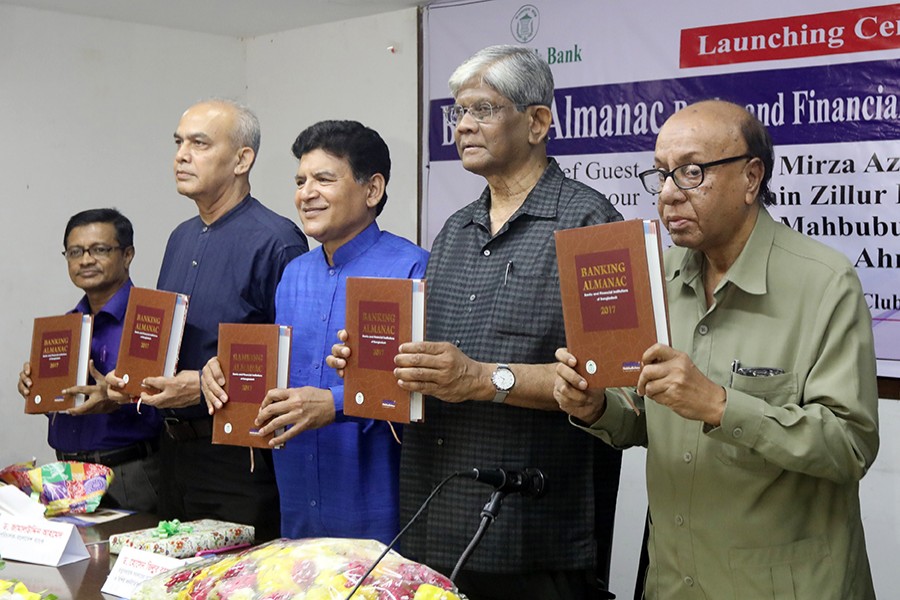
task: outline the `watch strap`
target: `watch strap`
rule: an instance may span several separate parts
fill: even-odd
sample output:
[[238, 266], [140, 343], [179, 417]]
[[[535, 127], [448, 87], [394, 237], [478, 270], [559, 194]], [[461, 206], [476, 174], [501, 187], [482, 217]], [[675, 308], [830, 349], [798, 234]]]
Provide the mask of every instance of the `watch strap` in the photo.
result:
[[[501, 389], [494, 380], [494, 376], [492, 374], [492, 382], [495, 386], [497, 392], [491, 401], [495, 403], [504, 403], [510, 391], [512, 386], [508, 389]], [[508, 364], [498, 363], [495, 372], [502, 370], [505, 370], [512, 374], [512, 372]], [[515, 383], [514, 376], [513, 376], [513, 387]]]

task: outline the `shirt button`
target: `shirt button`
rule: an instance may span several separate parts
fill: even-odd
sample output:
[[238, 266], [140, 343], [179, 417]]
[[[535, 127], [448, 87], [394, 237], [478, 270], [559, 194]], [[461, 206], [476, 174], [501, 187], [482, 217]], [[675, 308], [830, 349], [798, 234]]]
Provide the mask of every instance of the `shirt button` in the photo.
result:
[[469, 297], [470, 302], [471, 301], [474, 301], [476, 299], [476, 295], [475, 294], [471, 294]]
[[311, 507], [313, 507], [317, 506], [317, 501], [315, 500], [313, 500], [309, 503]]
[[329, 269], [329, 275], [333, 276], [335, 274], [335, 270], [333, 269]]
[[197, 267], [198, 263], [196, 260], [193, 260], [191, 264], [192, 264], [192, 267]]
[[689, 587], [691, 587], [694, 585], [694, 581], [692, 577], [690, 576], [685, 576], [683, 580], [685, 584]]
[[742, 436], [743, 432], [742, 428], [738, 427], [737, 427], [733, 429], [732, 434], [734, 438], [739, 438]]
[[439, 438], [435, 441], [438, 446], [442, 446], [444, 443], [444, 442], [443, 438]]
[[321, 318], [322, 321], [326, 321], [328, 315], [322, 314], [320, 318]]
[[676, 515], [675, 520], [675, 521], [678, 526], [682, 526], [684, 523], [684, 518], [680, 515]]
[[307, 460], [311, 462], [312, 461], [314, 460], [314, 456], [313, 454], [309, 454], [308, 456], [307, 454]]
[[689, 463], [691, 462], [693, 457], [691, 452], [688, 451], [683, 454], [683, 458], [684, 462]]
[[699, 326], [698, 330], [701, 336], [702, 335], [706, 335], [710, 329], [705, 324]]
[[208, 226], [204, 226], [202, 229], [202, 232], [205, 233], [207, 232], [209, 228]]
[[491, 251], [489, 249], [485, 249], [483, 252], [483, 254], [485, 257], [489, 257], [491, 255]]

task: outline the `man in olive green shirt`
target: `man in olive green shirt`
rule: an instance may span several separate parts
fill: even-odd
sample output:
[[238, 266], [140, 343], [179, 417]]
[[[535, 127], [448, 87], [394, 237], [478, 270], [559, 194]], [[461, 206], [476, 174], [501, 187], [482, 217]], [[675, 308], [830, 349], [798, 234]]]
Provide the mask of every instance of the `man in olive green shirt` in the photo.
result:
[[[574, 424], [617, 447], [646, 446], [650, 512], [649, 565], [644, 586], [647, 599], [707, 598], [845, 600], [875, 598], [860, 514], [858, 483], [874, 460], [878, 447], [876, 374], [871, 321], [855, 271], [845, 256], [773, 220], [763, 205], [773, 203], [768, 187], [774, 159], [771, 141], [764, 127], [742, 107], [721, 101], [704, 101], [687, 107], [670, 118], [658, 134], [654, 168], [639, 175], [649, 193], [659, 193], [658, 211], [676, 247], [666, 252], [667, 289], [673, 346], [655, 345], [646, 351], [637, 389], [590, 389], [573, 368], [578, 358], [559, 349], [555, 396]], [[641, 410], [637, 415], [626, 402], [629, 396]]]

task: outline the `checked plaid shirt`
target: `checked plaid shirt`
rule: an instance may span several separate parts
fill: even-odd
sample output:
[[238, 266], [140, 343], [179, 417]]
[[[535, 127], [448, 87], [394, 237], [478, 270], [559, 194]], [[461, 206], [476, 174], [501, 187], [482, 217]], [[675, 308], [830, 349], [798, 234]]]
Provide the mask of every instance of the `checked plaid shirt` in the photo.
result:
[[[573, 429], [564, 413], [474, 401], [452, 404], [427, 397], [425, 422], [405, 427], [401, 461], [401, 524], [411, 517], [439, 480], [456, 471], [500, 467], [511, 470], [538, 466], [548, 478], [547, 494], [538, 500], [513, 494], [504, 499], [501, 513], [469, 561], [466, 569], [491, 573], [517, 573], [535, 569], [556, 570], [592, 569], [596, 560], [595, 515], [614, 514], [620, 455]], [[426, 337], [431, 341], [451, 341], [475, 361], [538, 364], [554, 362], [554, 351], [565, 343], [553, 231], [623, 219], [603, 195], [583, 184], [567, 178], [553, 159], [521, 207], [492, 239], [489, 218], [490, 191], [486, 188], [480, 198], [450, 217], [434, 243], [426, 274], [428, 284]], [[401, 542], [403, 554], [435, 567], [452, 568], [475, 531], [490, 489], [473, 481], [456, 480], [447, 485]], [[595, 505], [595, 468], [613, 490], [611, 497]]]

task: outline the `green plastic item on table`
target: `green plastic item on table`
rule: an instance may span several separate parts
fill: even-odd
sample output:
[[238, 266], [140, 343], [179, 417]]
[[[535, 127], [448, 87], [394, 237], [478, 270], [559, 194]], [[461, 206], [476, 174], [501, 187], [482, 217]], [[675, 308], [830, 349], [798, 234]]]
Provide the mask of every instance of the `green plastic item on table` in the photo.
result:
[[193, 526], [181, 523], [178, 519], [175, 519], [170, 521], [160, 521], [156, 529], [153, 533], [154, 537], [165, 539], [176, 535], [193, 532]]

